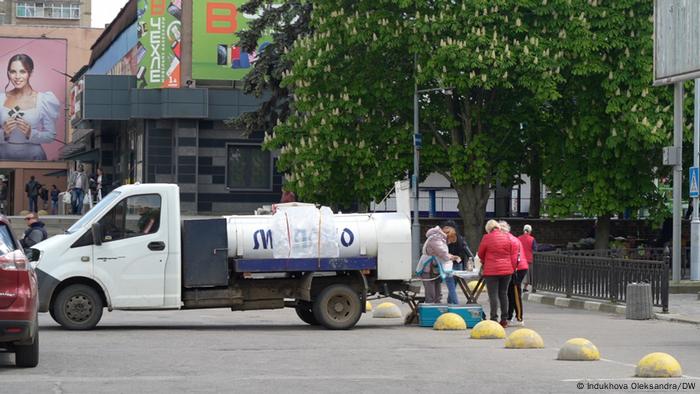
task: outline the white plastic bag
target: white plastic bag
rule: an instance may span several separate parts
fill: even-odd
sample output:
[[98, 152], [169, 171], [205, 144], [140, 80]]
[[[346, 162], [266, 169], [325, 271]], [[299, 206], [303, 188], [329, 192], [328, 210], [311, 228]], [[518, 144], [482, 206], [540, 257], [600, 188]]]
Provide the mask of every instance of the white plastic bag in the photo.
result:
[[315, 206], [293, 206], [280, 209], [274, 214], [271, 227], [273, 243], [273, 258], [301, 258], [334, 257], [339, 257], [338, 238], [332, 211], [326, 207], [319, 210]]

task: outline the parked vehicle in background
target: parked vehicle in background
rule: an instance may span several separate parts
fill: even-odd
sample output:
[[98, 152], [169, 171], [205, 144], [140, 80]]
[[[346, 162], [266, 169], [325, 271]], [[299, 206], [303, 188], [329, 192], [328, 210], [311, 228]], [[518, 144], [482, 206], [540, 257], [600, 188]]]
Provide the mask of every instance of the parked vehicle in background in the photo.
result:
[[30, 264], [21, 247], [18, 239], [12, 232], [7, 218], [0, 216], [0, 352], [14, 352], [17, 367], [34, 367], [38, 364], [39, 354], [39, 341], [37, 311], [38, 305], [38, 285], [36, 273]]

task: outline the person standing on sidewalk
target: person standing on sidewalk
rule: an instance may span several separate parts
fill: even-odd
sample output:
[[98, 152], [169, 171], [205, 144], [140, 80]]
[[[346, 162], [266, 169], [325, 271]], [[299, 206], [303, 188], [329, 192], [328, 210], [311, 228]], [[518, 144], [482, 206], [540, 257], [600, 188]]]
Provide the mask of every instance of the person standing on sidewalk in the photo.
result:
[[89, 181], [87, 176], [84, 171], [84, 166], [80, 164], [77, 171], [72, 173], [69, 182], [69, 190], [71, 194], [71, 202], [73, 214], [81, 215], [82, 209], [85, 193], [89, 187]]
[[50, 192], [51, 202], [51, 213], [52, 215], [56, 215], [58, 211], [58, 202], [60, 191], [58, 190], [56, 185], [54, 183]]
[[26, 223], [28, 227], [25, 231], [24, 237], [19, 241], [23, 248], [27, 248], [31, 247], [40, 242], [48, 238], [48, 234], [46, 230], [43, 222], [39, 221], [39, 217], [37, 213], [31, 212], [25, 218]]
[[447, 220], [441, 224], [441, 228], [445, 229], [447, 227], [454, 229], [456, 234], [456, 238], [455, 242], [448, 242], [449, 253], [460, 257], [461, 262], [456, 262], [452, 265], [455, 271], [461, 271], [465, 270], [466, 266], [465, 265], [469, 257], [473, 258], [473, 254], [469, 248], [465, 240], [459, 232], [456, 223], [452, 220]]
[[[508, 288], [517, 263], [517, 257], [518, 249], [514, 247], [507, 234], [500, 231], [500, 226], [496, 220], [489, 220], [486, 224], [485, 229], [487, 233], [481, 240], [477, 254], [482, 263], [483, 274], [482, 275], [487, 288], [490, 306], [490, 319], [498, 322], [505, 328], [508, 324], [507, 318], [508, 302]], [[498, 309], [500, 305], [500, 321], [498, 318]]]
[[524, 326], [523, 316], [522, 291], [521, 284], [528, 270], [528, 265], [526, 260], [523, 255], [523, 249], [520, 240], [510, 233], [510, 225], [504, 221], [500, 221], [499, 224], [502, 232], [507, 234], [514, 248], [517, 248], [518, 252], [516, 269], [511, 279], [508, 295], [509, 302], [508, 313], [508, 320], [510, 325], [517, 326]]
[[[429, 229], [426, 233], [426, 240], [422, 249], [422, 254], [415, 272], [422, 278], [425, 291], [425, 303], [440, 303], [442, 298], [441, 285], [441, 272], [447, 273], [452, 271], [452, 262], [460, 260], [458, 256], [451, 255], [448, 251], [448, 235], [438, 226]], [[448, 292], [452, 291], [448, 283]], [[456, 298], [456, 289], [453, 289], [455, 298]]]
[[29, 212], [38, 212], [38, 200], [39, 190], [41, 186], [35, 179], [36, 178], [32, 175], [29, 180], [25, 186], [25, 191], [29, 200]]
[[523, 281], [523, 291], [526, 292], [528, 291], [527, 287], [531, 281], [532, 274], [532, 265], [534, 261], [533, 252], [537, 250], [537, 243], [535, 238], [531, 235], [532, 231], [531, 225], [527, 224], [523, 226], [523, 234], [518, 237], [521, 243], [523, 248], [524, 256], [528, 264], [528, 271]]

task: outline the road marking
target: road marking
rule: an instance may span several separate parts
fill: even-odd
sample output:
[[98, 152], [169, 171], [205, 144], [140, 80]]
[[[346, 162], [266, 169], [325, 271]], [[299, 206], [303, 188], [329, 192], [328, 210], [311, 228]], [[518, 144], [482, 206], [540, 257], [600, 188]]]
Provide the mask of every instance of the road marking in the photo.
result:
[[[34, 382], [54, 382], [56, 385], [53, 391], [60, 390], [60, 384], [71, 383], [88, 383], [103, 382], [126, 381], [165, 381], [190, 379], [206, 379], [207, 377], [202, 375], [194, 376], [141, 376], [125, 377], [121, 376], [103, 377], [79, 377], [39, 375], [2, 375], [2, 380], [3, 384], [10, 383], [26, 383], [29, 378]], [[281, 375], [235, 376], [232, 376], [226, 378], [235, 381], [259, 381], [282, 380], [307, 380], [311, 378], [315, 380], [380, 380], [384, 381], [388, 380], [403, 381], [414, 377], [406, 375], [387, 375], [383, 374], [371, 375], [347, 375], [342, 375], [285, 376]]]
[[188, 377], [180, 375], [174, 376], [130, 376], [126, 377], [122, 376], [104, 377], [55, 376], [45, 375], [36, 375], [29, 374], [25, 375], [2, 375], [2, 380], [3, 384], [8, 383], [25, 383], [29, 380], [36, 382], [57, 382], [58, 387], [60, 390], [60, 383], [73, 383], [96, 382], [130, 381], [136, 380], [139, 381], [160, 381], [181, 380], [188, 379]]
[[602, 361], [620, 365], [631, 367], [635, 367], [636, 369], [636, 365], [622, 362], [617, 361], [603, 358], [600, 358], [600, 361]]

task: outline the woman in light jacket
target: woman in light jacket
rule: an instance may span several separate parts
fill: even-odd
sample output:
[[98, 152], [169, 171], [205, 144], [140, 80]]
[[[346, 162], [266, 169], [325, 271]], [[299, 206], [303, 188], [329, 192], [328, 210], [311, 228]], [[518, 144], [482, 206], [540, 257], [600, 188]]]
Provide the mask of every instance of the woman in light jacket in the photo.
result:
[[[427, 238], [422, 249], [422, 255], [419, 261], [416, 271], [423, 280], [425, 291], [425, 303], [440, 303], [442, 298], [441, 289], [441, 281], [439, 264], [441, 265], [442, 271], [448, 274], [452, 271], [452, 262], [461, 260], [458, 256], [454, 256], [448, 252], [448, 237], [452, 237], [456, 238], [456, 232], [451, 228], [445, 227], [446, 232], [438, 226], [428, 229], [426, 233]], [[454, 281], [448, 283], [448, 290], [456, 299], [456, 291]]]
[[[490, 320], [499, 321], [503, 327], [507, 327], [508, 299], [508, 293], [511, 277], [515, 270], [517, 264], [518, 248], [514, 247], [510, 239], [508, 234], [501, 232], [498, 222], [494, 220], [489, 220], [485, 227], [487, 233], [481, 240], [478, 251], [478, 256], [482, 263], [483, 275], [484, 281], [487, 287], [490, 306]], [[500, 321], [498, 318], [498, 308], [500, 304]]]

